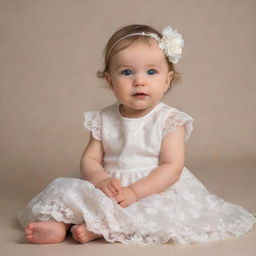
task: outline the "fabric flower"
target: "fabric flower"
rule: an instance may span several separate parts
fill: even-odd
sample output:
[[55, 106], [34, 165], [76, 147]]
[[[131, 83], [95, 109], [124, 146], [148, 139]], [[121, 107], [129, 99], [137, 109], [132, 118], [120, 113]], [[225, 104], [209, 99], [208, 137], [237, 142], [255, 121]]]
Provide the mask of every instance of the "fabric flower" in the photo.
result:
[[167, 26], [162, 32], [163, 39], [160, 39], [159, 46], [163, 51], [164, 49], [165, 54], [168, 58], [170, 62], [175, 63], [173, 64], [178, 63], [179, 59], [181, 59], [182, 51], [183, 46], [184, 48], [184, 41], [181, 34], [178, 33], [176, 29], [174, 30], [169, 26]]

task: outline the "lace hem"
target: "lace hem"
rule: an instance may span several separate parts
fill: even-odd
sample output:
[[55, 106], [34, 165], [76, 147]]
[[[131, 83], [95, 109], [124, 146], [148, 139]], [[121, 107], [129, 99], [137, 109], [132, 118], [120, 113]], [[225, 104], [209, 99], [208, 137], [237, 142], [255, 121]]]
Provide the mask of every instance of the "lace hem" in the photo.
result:
[[163, 133], [163, 137], [167, 135], [167, 134], [171, 132], [175, 129], [177, 125], [185, 125], [185, 141], [187, 141], [190, 136], [193, 129], [193, 125], [192, 124], [194, 120], [192, 117], [185, 113], [177, 110], [171, 112], [167, 118], [164, 125]]
[[194, 207], [190, 200], [184, 200], [182, 194], [173, 192], [169, 194], [157, 194], [144, 198], [130, 206], [126, 208], [120, 207], [114, 200], [105, 196], [103, 192], [97, 189], [90, 183], [81, 179], [59, 178], [54, 181], [41, 193], [34, 198], [22, 214], [20, 214], [19, 219], [24, 226], [31, 221], [46, 221], [52, 219], [66, 223], [80, 224], [85, 220], [88, 230], [101, 235], [109, 242], [120, 242], [126, 244], [138, 244], [142, 245], [151, 244], [162, 244], [167, 242], [171, 242], [184, 245], [194, 243], [222, 240], [231, 237], [238, 237], [248, 232], [252, 227], [255, 222], [255, 218], [241, 207], [219, 200], [218, 198], [212, 199], [212, 203], [220, 202], [222, 206], [212, 208], [211, 204], [207, 204], [199, 198], [197, 202], [200, 207]]
[[[239, 237], [250, 231], [256, 219], [245, 217], [238, 219], [231, 223], [227, 226], [219, 220], [219, 224], [214, 231], [209, 227], [201, 225], [189, 225], [185, 227], [181, 225], [177, 225], [172, 228], [169, 227], [162, 231], [157, 229], [155, 223], [148, 223], [144, 227], [138, 217], [138, 225], [140, 225], [140, 231], [137, 231], [135, 225], [131, 225], [119, 226], [114, 218], [110, 214], [108, 221], [105, 220], [106, 216], [98, 211], [98, 216], [93, 215], [88, 212], [75, 216], [72, 209], [68, 210], [61, 202], [55, 201], [55, 206], [51, 209], [48, 207], [44, 208], [44, 212], [41, 208], [41, 213], [35, 211], [33, 216], [35, 221], [47, 221], [53, 219], [57, 221], [67, 223], [80, 224], [85, 221], [88, 230], [92, 232], [103, 236], [105, 240], [112, 243], [116, 242], [120, 242], [124, 244], [151, 245], [158, 245], [168, 243], [176, 245], [186, 245], [198, 243], [222, 240], [233, 237]], [[56, 208], [65, 209], [64, 211], [59, 212]], [[103, 204], [99, 209], [107, 206]]]
[[116, 242], [120, 242], [127, 245], [131, 244], [144, 245], [159, 245], [167, 243], [177, 245], [188, 245], [223, 240], [236, 237], [237, 238], [249, 232], [252, 228], [252, 227], [256, 222], [254, 219], [249, 220], [245, 218], [243, 218], [240, 223], [237, 219], [237, 222], [226, 227], [220, 225], [214, 230], [207, 229], [206, 227], [198, 227], [196, 230], [190, 227], [184, 228], [180, 227], [179, 233], [173, 229], [166, 229], [165, 231], [153, 233], [145, 233], [131, 230], [133, 228], [126, 228], [130, 231], [118, 232], [110, 232], [106, 229], [102, 229], [103, 226], [106, 226], [102, 223], [87, 223], [87, 229], [92, 232], [102, 235], [106, 241], [113, 243]]
[[102, 140], [101, 135], [101, 125], [100, 112], [98, 111], [91, 111], [87, 112], [84, 112], [84, 122], [83, 124], [85, 128], [92, 132], [92, 136], [96, 139], [100, 141]]

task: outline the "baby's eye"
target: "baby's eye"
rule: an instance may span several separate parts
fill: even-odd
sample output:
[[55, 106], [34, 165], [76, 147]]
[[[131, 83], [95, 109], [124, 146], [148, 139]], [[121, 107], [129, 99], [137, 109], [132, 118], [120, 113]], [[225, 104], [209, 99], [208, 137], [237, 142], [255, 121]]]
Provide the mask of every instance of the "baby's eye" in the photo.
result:
[[150, 75], [152, 75], [157, 73], [157, 70], [153, 69], [151, 69], [146, 72]]
[[124, 69], [126, 70], [122, 70], [121, 73], [122, 74], [126, 76], [128, 76], [132, 74], [132, 71], [128, 69]]

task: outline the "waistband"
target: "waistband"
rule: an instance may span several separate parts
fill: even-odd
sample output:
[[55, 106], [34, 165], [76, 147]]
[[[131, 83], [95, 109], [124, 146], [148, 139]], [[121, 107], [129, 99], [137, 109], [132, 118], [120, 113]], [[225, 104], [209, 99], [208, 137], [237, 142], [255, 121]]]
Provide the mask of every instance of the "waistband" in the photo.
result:
[[135, 168], [137, 167], [129, 168], [116, 168], [105, 166], [103, 167], [106, 172], [117, 172], [121, 173], [126, 172], [150, 172], [154, 169], [158, 167], [158, 165], [152, 165], [148, 166], [140, 167]]

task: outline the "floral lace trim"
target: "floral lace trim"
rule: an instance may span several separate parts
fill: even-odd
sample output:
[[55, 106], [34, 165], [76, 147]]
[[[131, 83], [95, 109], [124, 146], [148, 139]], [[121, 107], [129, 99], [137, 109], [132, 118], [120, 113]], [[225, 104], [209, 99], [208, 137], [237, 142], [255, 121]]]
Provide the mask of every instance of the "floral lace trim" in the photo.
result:
[[185, 141], [187, 141], [190, 136], [193, 129], [193, 125], [192, 124], [194, 120], [192, 117], [185, 113], [177, 110], [175, 110], [168, 116], [164, 125], [163, 132], [163, 137], [167, 135], [167, 134], [171, 132], [175, 129], [177, 125], [185, 125]]
[[84, 113], [84, 122], [83, 124], [85, 128], [92, 132], [92, 136], [96, 139], [100, 141], [102, 140], [101, 135], [101, 122], [100, 115], [99, 111], [89, 111]]
[[[40, 205], [44, 210], [41, 209], [41, 213], [38, 213], [37, 220], [42, 221], [53, 219], [67, 223], [79, 224], [83, 222], [85, 217], [86, 226], [89, 231], [102, 235], [109, 242], [120, 242], [124, 244], [153, 245], [158, 245], [168, 243], [185, 245], [204, 242], [223, 240], [227, 238], [241, 236], [249, 231], [255, 222], [253, 218], [250, 219], [246, 218], [237, 219], [234, 223], [230, 223], [228, 226], [220, 222], [215, 230], [208, 229], [206, 226], [196, 228], [192, 225], [186, 227], [180, 226], [179, 228], [179, 232], [173, 228], [168, 228], [165, 230], [160, 231], [155, 223], [149, 223], [145, 226], [143, 226], [139, 216], [137, 221], [134, 225], [138, 225], [144, 231], [140, 232], [136, 231], [133, 226], [128, 226], [122, 227], [123, 231], [120, 230], [120, 227], [112, 215], [108, 216], [108, 220], [106, 223], [105, 216], [102, 211], [102, 207], [106, 207], [103, 200], [102, 205], [99, 207], [98, 216], [88, 213], [75, 217], [71, 209], [65, 209], [64, 203], [56, 201], [51, 203], [51, 207], [44, 205]], [[148, 229], [150, 233], [143, 233]], [[112, 228], [112, 231], [109, 230], [109, 224]]]
[[[162, 244], [168, 242], [182, 245], [200, 242], [204, 242], [222, 240], [231, 237], [238, 237], [249, 231], [256, 222], [254, 217], [241, 208], [224, 202], [223, 200], [213, 199], [213, 204], [215, 200], [223, 204], [219, 211], [212, 212], [212, 208], [201, 202], [202, 209], [198, 210], [199, 215], [197, 217], [190, 213], [191, 218], [186, 217], [182, 222], [177, 216], [184, 216], [184, 211], [187, 210], [192, 213], [189, 201], [185, 202], [188, 208], [174, 206], [174, 208], [167, 207], [158, 199], [167, 200], [167, 197], [172, 197], [180, 194], [172, 193], [165, 196], [158, 194], [142, 199], [143, 213], [135, 209], [140, 206], [136, 203], [128, 208], [120, 208], [113, 199], [111, 200], [107, 197], [99, 190], [94, 188], [90, 183], [80, 180], [72, 179], [70, 184], [70, 180], [66, 178], [57, 178], [45, 192], [38, 195], [30, 204], [22, 216], [23, 225], [25, 225], [30, 221], [45, 221], [53, 219], [67, 223], [81, 224], [84, 220], [89, 231], [103, 235], [106, 240], [110, 242], [114, 242], [118, 241], [127, 244]], [[74, 194], [70, 197], [64, 196], [62, 200], [56, 197], [58, 194], [56, 188], [63, 184], [63, 190], [71, 189], [68, 194]], [[158, 210], [160, 207], [164, 217], [168, 215], [175, 219], [166, 226], [165, 219], [159, 219]], [[86, 190], [86, 188], [91, 189], [86, 192], [94, 191], [89, 197], [90, 193], [86, 193], [86, 197], [81, 197]], [[87, 199], [89, 208], [84, 205], [85, 199]], [[150, 215], [147, 222], [144, 221], [144, 217]], [[49, 194], [55, 194], [53, 198], [49, 198]], [[95, 204], [91, 205], [93, 201], [88, 200], [95, 200]], [[191, 208], [196, 211], [198, 209], [193, 207]], [[208, 210], [208, 213], [201, 210]], [[128, 214], [137, 212], [138, 214]]]
[[55, 219], [66, 220], [63, 222], [68, 223], [73, 223], [75, 224], [83, 222], [83, 216], [76, 213], [76, 215], [74, 210], [63, 203], [63, 202], [56, 199], [52, 200], [47, 200], [46, 198], [46, 200], [39, 202], [35, 205], [32, 208], [33, 214], [37, 216], [38, 220], [42, 221], [46, 221], [53, 218], [51, 218], [51, 215], [53, 215]]
[[[93, 216], [89, 219], [93, 220], [87, 222], [87, 229], [92, 232], [103, 235], [108, 242], [114, 242], [118, 241], [124, 244], [153, 245], [158, 245], [168, 243], [186, 245], [196, 243], [223, 240], [232, 237], [238, 237], [248, 232], [256, 222], [255, 217], [247, 215], [238, 217], [232, 222], [228, 224], [221, 221], [221, 216], [217, 222], [219, 222], [214, 229], [204, 225], [200, 226], [191, 224], [186, 227], [182, 224], [176, 223], [175, 227], [170, 227], [160, 230], [158, 226], [155, 222], [151, 221], [144, 225], [143, 224], [142, 215], [133, 216], [134, 220], [133, 225], [120, 226], [111, 215], [107, 225], [104, 214], [99, 214], [96, 220]], [[146, 208], [143, 210], [150, 210], [154, 216], [154, 207], [150, 208]], [[140, 227], [140, 231], [136, 231], [136, 227]], [[110, 232], [109, 225], [113, 228]], [[152, 200], [152, 204], [156, 201]], [[101, 207], [105, 207], [103, 203]]]

